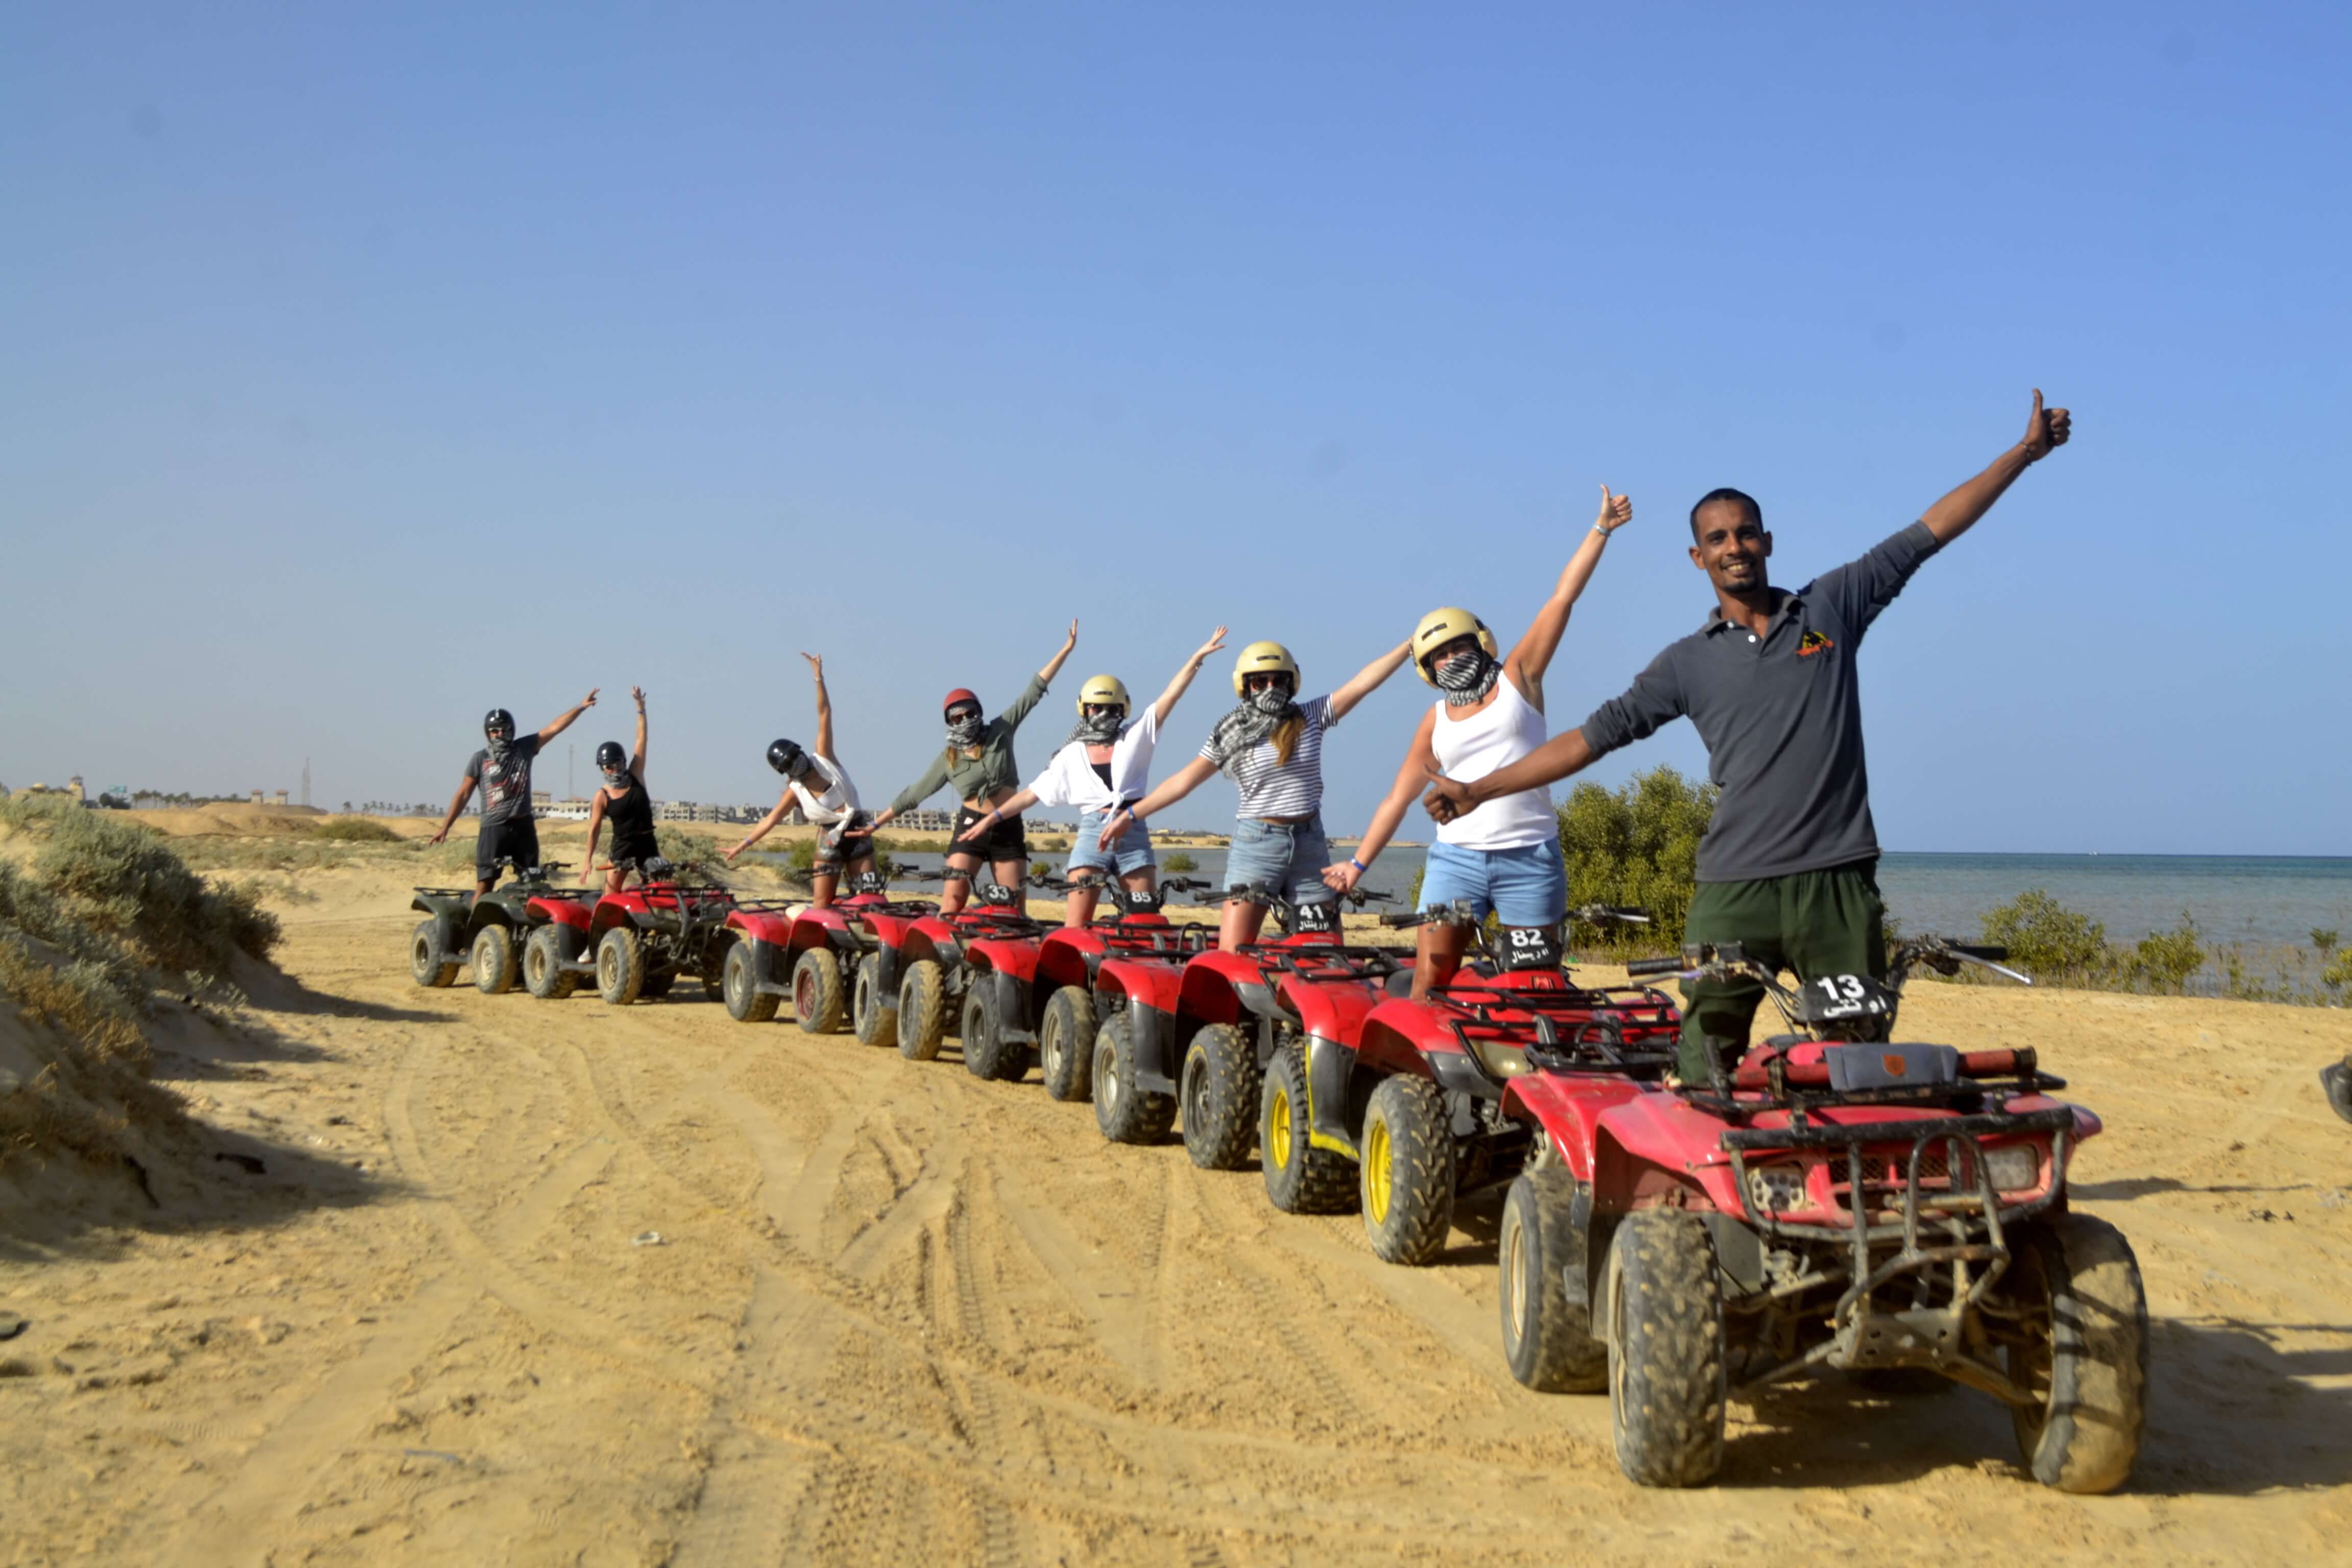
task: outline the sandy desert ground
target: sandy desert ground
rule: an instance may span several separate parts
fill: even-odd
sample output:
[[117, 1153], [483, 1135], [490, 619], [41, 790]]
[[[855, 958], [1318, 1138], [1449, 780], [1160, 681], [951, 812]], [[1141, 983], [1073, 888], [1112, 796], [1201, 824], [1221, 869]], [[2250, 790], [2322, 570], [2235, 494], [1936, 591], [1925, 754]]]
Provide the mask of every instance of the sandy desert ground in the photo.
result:
[[1471, 1212], [1436, 1268], [1401, 1270], [1371, 1258], [1355, 1218], [1289, 1219], [1269, 1209], [1257, 1175], [1200, 1173], [1174, 1143], [1147, 1151], [1104, 1144], [1088, 1110], [939, 1063], [730, 1019], [692, 986], [628, 1009], [414, 987], [404, 967], [405, 879], [364, 865], [304, 875], [275, 981], [226, 1029], [174, 1005], [158, 1021], [166, 1077], [194, 1102], [216, 1159], [154, 1174], [154, 1194], [66, 1187], [0, 1247], [0, 1305], [28, 1321], [0, 1351], [0, 1556], [14, 1563], [1154, 1563], [1905, 1562], [2342, 1562], [2352, 1545], [2352, 1136], [2319, 1100], [2313, 1069], [2352, 1044], [2346, 1013], [2116, 995], [1920, 986], [1905, 1033], [1969, 1046], [2032, 1043], [2109, 1125], [2077, 1164], [2076, 1203], [2122, 1226], [2139, 1250], [2155, 1316], [2152, 1426], [2134, 1485], [2109, 1498], [2063, 1497], [2021, 1479], [2004, 1413], [1969, 1392], [1889, 1397], [1835, 1381], [1738, 1405], [1721, 1484], [1686, 1494], [1637, 1490], [1614, 1468], [1603, 1400], [1529, 1394], [1511, 1381], [1498, 1348], [1490, 1207]]

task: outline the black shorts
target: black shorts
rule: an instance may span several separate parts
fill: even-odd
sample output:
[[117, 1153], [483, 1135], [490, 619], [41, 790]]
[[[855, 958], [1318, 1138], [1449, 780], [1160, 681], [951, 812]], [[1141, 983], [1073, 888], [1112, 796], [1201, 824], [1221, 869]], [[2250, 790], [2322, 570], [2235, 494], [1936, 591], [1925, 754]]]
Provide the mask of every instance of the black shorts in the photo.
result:
[[511, 857], [520, 867], [535, 867], [541, 863], [535, 821], [528, 819], [511, 819], [483, 825], [477, 840], [477, 880], [485, 881], [495, 879], [499, 858]]
[[814, 857], [814, 869], [821, 874], [837, 874], [849, 864], [873, 856], [875, 851], [868, 814], [860, 811], [854, 814], [847, 823], [820, 832]]
[[636, 869], [642, 876], [646, 863], [660, 856], [656, 839], [651, 837], [624, 841], [616, 838], [611, 851], [611, 862], [617, 869]]
[[951, 840], [947, 853], [976, 856], [984, 861], [1025, 860], [1029, 856], [1023, 820], [1017, 816], [999, 819], [996, 825], [974, 839], [965, 837], [972, 826], [988, 814], [960, 806]]

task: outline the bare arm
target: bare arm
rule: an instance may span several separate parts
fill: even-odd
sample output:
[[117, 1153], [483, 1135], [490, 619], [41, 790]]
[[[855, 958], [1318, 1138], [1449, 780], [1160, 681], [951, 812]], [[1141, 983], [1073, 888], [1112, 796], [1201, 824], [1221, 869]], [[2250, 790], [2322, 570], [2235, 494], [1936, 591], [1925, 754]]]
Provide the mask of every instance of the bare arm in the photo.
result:
[[595, 872], [594, 857], [607, 803], [605, 791], [600, 787], [593, 798], [588, 825], [586, 842], [583, 854], [582, 884], [586, 887], [593, 879]]
[[793, 798], [792, 790], [787, 786], [781, 795], [777, 804], [737, 845], [725, 852], [724, 858], [731, 864], [737, 857], [767, 835], [781, 822]]
[[1335, 724], [1350, 710], [1399, 669], [1410, 654], [1411, 643], [1409, 638], [1360, 671], [1328, 697], [1328, 721]]
[[1950, 542], [1983, 516], [2027, 468], [2069, 439], [2072, 415], [2064, 408], [2044, 410], [2042, 392], [2036, 388], [2025, 437], [1981, 472], [1941, 498], [1921, 519], [1940, 544]]
[[1118, 811], [1106, 823], [1099, 837], [1099, 846], [1106, 847], [1115, 843], [1131, 823], [1145, 819], [1181, 801], [1217, 772], [1217, 764], [1197, 756], [1176, 773], [1164, 780], [1131, 809]]
[[598, 689], [592, 689], [583, 700], [537, 733], [542, 748], [577, 720], [585, 710], [596, 704]]
[[1024, 788], [1003, 803], [985, 813], [966, 830], [965, 837], [973, 837], [1002, 821], [1012, 818], [1036, 803], [1038, 797], [1034, 790]]
[[1220, 625], [1206, 644], [1194, 652], [1175, 674], [1153, 705], [1157, 724], [1165, 725], [1174, 707], [1186, 690], [1206, 658], [1222, 648], [1227, 627]]
[[1440, 824], [1449, 822], [1487, 799], [1549, 784], [1580, 772], [1597, 758], [1580, 728], [1558, 735], [1517, 762], [1473, 781], [1457, 781], [1442, 776], [1432, 764], [1428, 771], [1429, 788], [1423, 798], [1424, 806]]
[[1077, 636], [1078, 622], [1075, 619], [1071, 623], [1065, 643], [1038, 672], [1039, 680], [1048, 685], [1053, 680], [1074, 649]]
[[819, 754], [828, 759], [834, 758], [832, 716], [829, 696], [823, 670], [822, 657], [803, 652], [801, 656], [810, 664], [814, 680], [817, 721], [816, 738], [814, 750]]
[[475, 780], [469, 775], [460, 780], [461, 784], [452, 798], [443, 823], [428, 842], [437, 845], [445, 842], [455, 821], [464, 808], [475, 787]]
[[1422, 790], [1435, 763], [1433, 742], [1435, 716], [1433, 710], [1425, 711], [1390, 791], [1376, 809], [1362, 840], [1349, 863], [1328, 866], [1322, 874], [1326, 883], [1341, 891], [1352, 891], [1361, 876], [1378, 858], [1397, 831], [1416, 795]]
[[[645, 696], [641, 688], [632, 687], [632, 693], [636, 708], [636, 730], [634, 753], [629, 769], [640, 787], [645, 784], [645, 770], [647, 743], [647, 717]], [[602, 795], [600, 791], [599, 803], [601, 806]]]
[[1529, 703], [1539, 711], [1544, 711], [1543, 678], [1561, 639], [1573, 605], [1590, 580], [1613, 531], [1632, 520], [1631, 497], [1614, 496], [1604, 483], [1600, 515], [1563, 570], [1551, 596], [1506, 660], [1506, 672]]

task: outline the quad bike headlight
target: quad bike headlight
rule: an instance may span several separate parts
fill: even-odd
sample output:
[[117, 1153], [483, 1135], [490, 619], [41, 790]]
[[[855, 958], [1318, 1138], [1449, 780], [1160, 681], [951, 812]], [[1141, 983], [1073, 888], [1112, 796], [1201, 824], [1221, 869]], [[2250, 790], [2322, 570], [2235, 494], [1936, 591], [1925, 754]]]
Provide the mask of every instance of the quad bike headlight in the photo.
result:
[[1780, 1212], [1811, 1206], [1811, 1201], [1807, 1191], [1804, 1168], [1795, 1164], [1766, 1167], [1751, 1171], [1748, 1175], [1750, 1196], [1757, 1207], [1768, 1213]]
[[1990, 1149], [1985, 1152], [1984, 1157], [1987, 1173], [1995, 1190], [2008, 1192], [2030, 1189], [2038, 1184], [2040, 1174], [2040, 1154], [2038, 1149], [2030, 1144]]

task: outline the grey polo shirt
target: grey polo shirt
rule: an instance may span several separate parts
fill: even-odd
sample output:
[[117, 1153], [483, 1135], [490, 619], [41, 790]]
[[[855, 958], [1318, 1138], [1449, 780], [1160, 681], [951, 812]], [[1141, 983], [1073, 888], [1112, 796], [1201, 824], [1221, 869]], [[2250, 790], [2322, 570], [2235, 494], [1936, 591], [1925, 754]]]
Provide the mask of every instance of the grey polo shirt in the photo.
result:
[[1643, 738], [1678, 717], [1690, 717], [1708, 751], [1710, 777], [1722, 793], [1697, 853], [1696, 880], [1717, 883], [1780, 876], [1872, 859], [1879, 853], [1870, 810], [1861, 711], [1853, 659], [1865, 631], [1939, 544], [1922, 521], [1910, 525], [1857, 558], [1793, 592], [1778, 591], [1767, 630], [1760, 638], [1717, 612], [1696, 632], [1666, 647], [1622, 696], [1603, 703], [1582, 725], [1583, 737], [1596, 757]]

